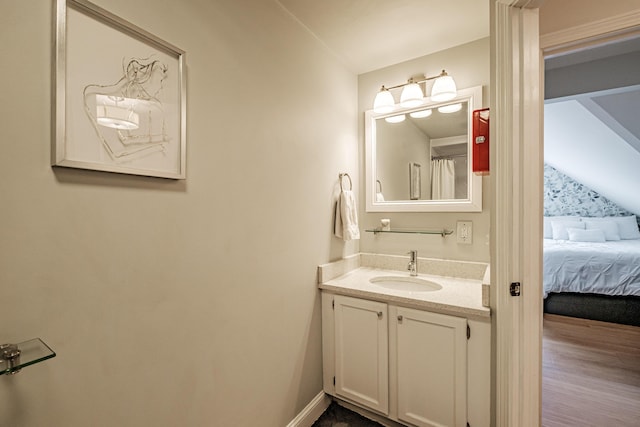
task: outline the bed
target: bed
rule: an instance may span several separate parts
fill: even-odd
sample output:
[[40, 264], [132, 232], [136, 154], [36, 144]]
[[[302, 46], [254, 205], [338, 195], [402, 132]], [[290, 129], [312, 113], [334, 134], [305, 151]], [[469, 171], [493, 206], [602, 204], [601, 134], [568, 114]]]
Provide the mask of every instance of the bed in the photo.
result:
[[543, 268], [543, 292], [545, 312], [612, 322], [640, 326], [640, 234], [635, 216], [630, 217], [598, 218], [563, 217], [545, 217], [545, 230]]

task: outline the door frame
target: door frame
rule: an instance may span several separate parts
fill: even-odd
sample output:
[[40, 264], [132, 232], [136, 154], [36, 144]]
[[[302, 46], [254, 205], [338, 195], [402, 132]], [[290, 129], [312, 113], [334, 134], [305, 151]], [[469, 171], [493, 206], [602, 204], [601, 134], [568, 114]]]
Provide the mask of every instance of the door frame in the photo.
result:
[[[517, 426], [522, 427], [539, 426], [541, 417], [541, 376], [542, 296], [541, 282], [542, 260], [541, 242], [542, 232], [542, 90], [537, 1], [493, 0], [491, 11], [491, 186], [493, 198], [491, 208], [491, 297], [494, 322], [492, 332], [495, 355], [492, 359], [494, 376], [492, 387], [495, 425], [501, 427]], [[519, 283], [519, 296], [512, 295], [511, 285]]]
[[[492, 424], [500, 427], [517, 426], [525, 427], [541, 425], [542, 270], [543, 158], [544, 57], [558, 54], [640, 33], [640, 10], [604, 19], [540, 36], [538, 25], [538, 8], [541, 2], [534, 0], [491, 0], [491, 13], [491, 184], [493, 199], [491, 203], [491, 297], [494, 320], [492, 332], [495, 355], [492, 359], [493, 384]], [[520, 296], [512, 296], [509, 288], [512, 282], [520, 282]]]

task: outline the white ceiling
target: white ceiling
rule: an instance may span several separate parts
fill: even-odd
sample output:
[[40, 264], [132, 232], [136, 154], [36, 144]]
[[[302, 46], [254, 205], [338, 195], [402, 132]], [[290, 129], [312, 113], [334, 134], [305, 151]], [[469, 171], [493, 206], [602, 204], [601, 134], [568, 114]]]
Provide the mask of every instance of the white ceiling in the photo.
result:
[[456, 46], [489, 36], [489, 2], [475, 0], [274, 0], [288, 11], [347, 66], [354, 73], [361, 74]]

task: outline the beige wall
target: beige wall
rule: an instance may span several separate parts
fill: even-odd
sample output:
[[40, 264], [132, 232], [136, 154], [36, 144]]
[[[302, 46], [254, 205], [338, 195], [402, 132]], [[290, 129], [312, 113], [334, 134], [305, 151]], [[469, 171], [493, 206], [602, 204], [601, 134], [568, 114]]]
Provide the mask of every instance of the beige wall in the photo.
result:
[[[364, 192], [361, 192], [360, 210], [361, 229], [378, 227], [382, 218], [390, 218], [392, 227], [404, 228], [435, 229], [445, 228], [455, 230], [457, 220], [471, 220], [473, 224], [473, 245], [457, 244], [454, 235], [443, 238], [438, 235], [387, 234], [375, 236], [371, 233], [361, 233], [360, 251], [365, 252], [375, 252], [395, 254], [403, 254], [413, 249], [418, 250], [420, 256], [489, 262], [489, 244], [490, 198], [489, 177], [484, 177], [483, 182], [483, 213], [365, 213]], [[364, 112], [372, 108], [374, 98], [381, 85], [391, 86], [404, 82], [410, 77], [422, 74], [429, 76], [437, 75], [443, 68], [454, 78], [459, 89], [483, 85], [483, 106], [489, 106], [489, 38], [484, 38], [473, 42], [368, 73], [360, 75], [358, 79], [358, 95], [360, 150], [360, 182], [364, 183]]]
[[0, 342], [16, 342], [40, 336], [58, 352], [57, 358], [27, 368], [15, 377], [0, 376], [0, 426], [284, 426], [321, 390], [320, 302], [316, 286], [316, 265], [357, 250], [357, 243], [345, 245], [331, 236], [333, 204], [339, 171], [358, 176], [357, 79], [274, 2], [223, 0], [212, 2], [200, 0], [93, 0], [99, 5], [187, 51], [188, 101], [188, 180], [176, 181], [49, 167], [51, 96], [50, 80], [53, 0], [5, 1], [0, 8], [0, 55], [2, 59], [0, 140], [4, 151], [0, 157]]

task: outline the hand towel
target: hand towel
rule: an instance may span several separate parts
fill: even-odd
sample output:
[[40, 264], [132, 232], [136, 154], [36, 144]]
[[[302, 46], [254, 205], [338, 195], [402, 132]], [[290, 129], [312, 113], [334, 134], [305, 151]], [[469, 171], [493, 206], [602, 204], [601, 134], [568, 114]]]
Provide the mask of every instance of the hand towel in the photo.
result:
[[384, 197], [382, 192], [377, 192], [376, 195], [376, 202], [381, 202], [385, 201]]
[[334, 233], [337, 237], [341, 238], [345, 241], [360, 239], [360, 237], [357, 214], [357, 206], [354, 193], [348, 189], [347, 191], [342, 191], [336, 205], [336, 211]]

